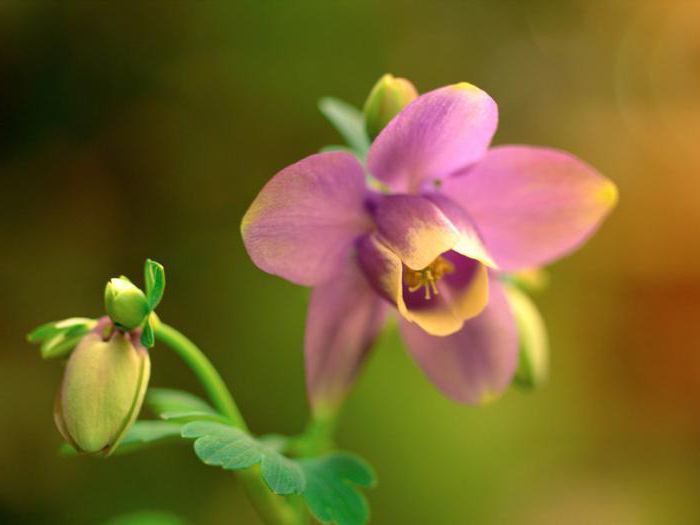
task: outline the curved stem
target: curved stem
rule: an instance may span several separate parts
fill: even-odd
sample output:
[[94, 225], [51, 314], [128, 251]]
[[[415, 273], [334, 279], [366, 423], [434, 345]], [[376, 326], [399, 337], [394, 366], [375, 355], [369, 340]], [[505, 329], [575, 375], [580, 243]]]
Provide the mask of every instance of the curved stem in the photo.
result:
[[[174, 328], [162, 322], [157, 322], [154, 330], [156, 338], [165, 344], [177, 354], [190, 368], [202, 385], [215, 408], [230, 420], [233, 425], [242, 430], [248, 431], [247, 426], [228, 388], [218, 372], [202, 351], [190, 340]], [[267, 487], [254, 469], [235, 471], [238, 478], [244, 485], [251, 501], [264, 521], [270, 525], [299, 525], [307, 522], [305, 514], [283, 497], [273, 494]]]
[[174, 328], [160, 321], [155, 328], [155, 336], [175, 352], [191, 369], [202, 385], [215, 408], [230, 420], [233, 425], [247, 432], [247, 426], [231, 394], [221, 376], [203, 352], [188, 338]]

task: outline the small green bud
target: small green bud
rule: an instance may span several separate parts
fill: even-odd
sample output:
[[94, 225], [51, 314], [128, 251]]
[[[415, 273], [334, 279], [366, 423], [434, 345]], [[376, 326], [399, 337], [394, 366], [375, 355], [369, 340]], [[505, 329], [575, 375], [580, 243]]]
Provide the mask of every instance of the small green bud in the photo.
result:
[[150, 312], [148, 301], [144, 293], [127, 279], [123, 277], [111, 279], [106, 285], [104, 297], [106, 312], [115, 324], [126, 330], [131, 330], [140, 326], [146, 318]]
[[117, 331], [105, 317], [96, 330], [84, 336], [68, 360], [63, 379], [55, 404], [54, 417], [57, 427], [63, 436], [78, 452], [110, 454], [137, 417], [143, 402], [150, 375], [150, 360], [148, 352], [138, 341], [138, 335]]
[[384, 74], [372, 89], [364, 105], [365, 124], [367, 132], [371, 139], [375, 138], [390, 121], [407, 105], [418, 97], [418, 92], [411, 82], [403, 78], [397, 78], [389, 74]]

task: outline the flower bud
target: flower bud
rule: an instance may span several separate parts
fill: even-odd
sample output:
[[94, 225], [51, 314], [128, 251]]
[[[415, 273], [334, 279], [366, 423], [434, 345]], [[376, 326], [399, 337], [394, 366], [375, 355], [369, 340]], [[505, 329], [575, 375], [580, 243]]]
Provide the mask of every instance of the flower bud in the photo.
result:
[[147, 299], [144, 293], [127, 279], [123, 277], [111, 279], [106, 285], [104, 298], [106, 311], [109, 316], [115, 324], [126, 330], [131, 330], [141, 325], [146, 318], [150, 311]]
[[375, 138], [396, 114], [400, 112], [404, 107], [418, 97], [418, 92], [411, 82], [403, 78], [396, 78], [389, 74], [385, 74], [375, 85], [371, 91], [365, 103], [364, 110], [366, 130], [371, 139]]
[[137, 333], [124, 333], [116, 329], [107, 318], [103, 318], [96, 329], [85, 336], [70, 356], [55, 404], [54, 417], [57, 427], [65, 439], [79, 452], [110, 454], [138, 416], [145, 395], [150, 374], [150, 359], [147, 351], [140, 343]]

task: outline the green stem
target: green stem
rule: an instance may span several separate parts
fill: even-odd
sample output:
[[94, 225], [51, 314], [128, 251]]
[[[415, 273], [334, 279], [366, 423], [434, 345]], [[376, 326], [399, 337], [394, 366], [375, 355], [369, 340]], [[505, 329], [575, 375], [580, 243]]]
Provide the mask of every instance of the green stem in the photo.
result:
[[222, 414], [231, 420], [232, 424], [242, 430], [248, 431], [247, 426], [231, 394], [221, 376], [203, 352], [188, 338], [174, 328], [160, 321], [155, 330], [155, 336], [173, 350], [190, 368], [202, 385], [215, 408]]
[[[174, 351], [190, 368], [202, 385], [215, 408], [229, 419], [233, 425], [242, 430], [248, 431], [247, 426], [229, 390], [220, 375], [206, 356], [194, 343], [174, 328], [162, 322], [157, 322], [155, 329], [155, 337]], [[246, 488], [248, 495], [256, 509], [265, 522], [270, 525], [298, 525], [307, 523], [305, 514], [283, 497], [275, 495], [268, 489], [255, 469], [237, 471], [236, 474]]]
[[314, 411], [303, 432], [292, 445], [293, 450], [297, 455], [308, 457], [317, 456], [334, 448], [334, 435], [337, 427], [338, 415], [338, 411]]

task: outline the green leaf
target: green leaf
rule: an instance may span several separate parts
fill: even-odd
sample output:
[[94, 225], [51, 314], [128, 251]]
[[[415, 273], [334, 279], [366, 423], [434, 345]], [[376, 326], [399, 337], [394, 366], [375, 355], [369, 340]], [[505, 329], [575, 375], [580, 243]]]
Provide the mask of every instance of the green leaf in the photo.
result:
[[320, 111], [326, 118], [336, 129], [345, 140], [350, 147], [360, 158], [364, 159], [369, 149], [370, 143], [368, 136], [365, 129], [364, 116], [360, 110], [349, 104], [341, 100], [330, 97], [325, 97], [319, 100], [318, 106]]
[[536, 306], [529, 296], [513, 285], [504, 284], [504, 290], [517, 324], [520, 350], [518, 367], [514, 379], [514, 384], [524, 389], [534, 389], [545, 383], [548, 376], [549, 350], [546, 326]]
[[32, 331], [26, 336], [29, 343], [37, 343], [53, 337], [59, 333], [78, 328], [84, 328], [88, 330], [95, 326], [96, 322], [94, 319], [78, 317], [75, 317], [43, 324]]
[[180, 437], [181, 429], [181, 425], [173, 422], [140, 420], [134, 423], [121, 440], [114, 454], [120, 454], [132, 452], [147, 447], [145, 446], [171, 440]]
[[149, 317], [144, 325], [143, 330], [141, 336], [141, 343], [147, 348], [153, 348], [155, 341], [155, 337], [150, 317]]
[[249, 468], [260, 463], [261, 475], [272, 492], [282, 495], [298, 494], [303, 492], [305, 485], [304, 475], [300, 466], [295, 462], [287, 458], [258, 440], [237, 428], [219, 423], [204, 421], [194, 421], [183, 426], [181, 435], [185, 438], [195, 439], [194, 448], [197, 457], [207, 465], [219, 466], [227, 470], [237, 470]]
[[316, 458], [297, 460], [305, 475], [307, 485], [303, 497], [309, 509], [316, 519], [324, 523], [334, 523], [338, 525], [361, 525], [367, 523], [369, 519], [369, 506], [362, 492], [357, 489], [355, 485], [369, 487], [375, 485], [375, 475], [372, 468], [364, 461], [358, 457], [348, 453], [340, 452], [335, 452]]
[[70, 337], [63, 333], [58, 333], [58, 334], [42, 343], [40, 350], [42, 358], [49, 359], [62, 357], [67, 355], [78, 345], [84, 334], [81, 334]]
[[159, 263], [151, 259], [147, 259], [144, 268], [144, 278], [146, 290], [146, 295], [150, 309], [154, 310], [158, 305], [162, 299], [165, 287], [165, 276], [164, 267]]
[[171, 420], [181, 422], [186, 422], [198, 420], [203, 420], [218, 421], [224, 423], [228, 423], [227, 418], [220, 414], [206, 402], [200, 398], [187, 392], [172, 389], [154, 388], [150, 388], [147, 394], [146, 401], [147, 406], [159, 417], [166, 420]]
[[[172, 440], [181, 436], [181, 425], [173, 422], [141, 420], [134, 423], [121, 440], [113, 455], [127, 454], [145, 448], [150, 445], [156, 444]], [[78, 453], [69, 444], [65, 443], [61, 446], [60, 453], [63, 455], [75, 455]]]
[[35, 343], [40, 342], [45, 339], [50, 338], [56, 335], [60, 330], [56, 328], [57, 322], [53, 321], [52, 322], [46, 323], [36, 328], [27, 335], [27, 341], [31, 343]]
[[50, 322], [40, 326], [28, 334], [27, 340], [32, 343], [41, 343], [40, 349], [42, 357], [46, 359], [61, 357], [67, 355], [78, 343], [82, 337], [84, 335], [94, 328], [97, 322], [93, 319], [76, 317], [63, 320]]

